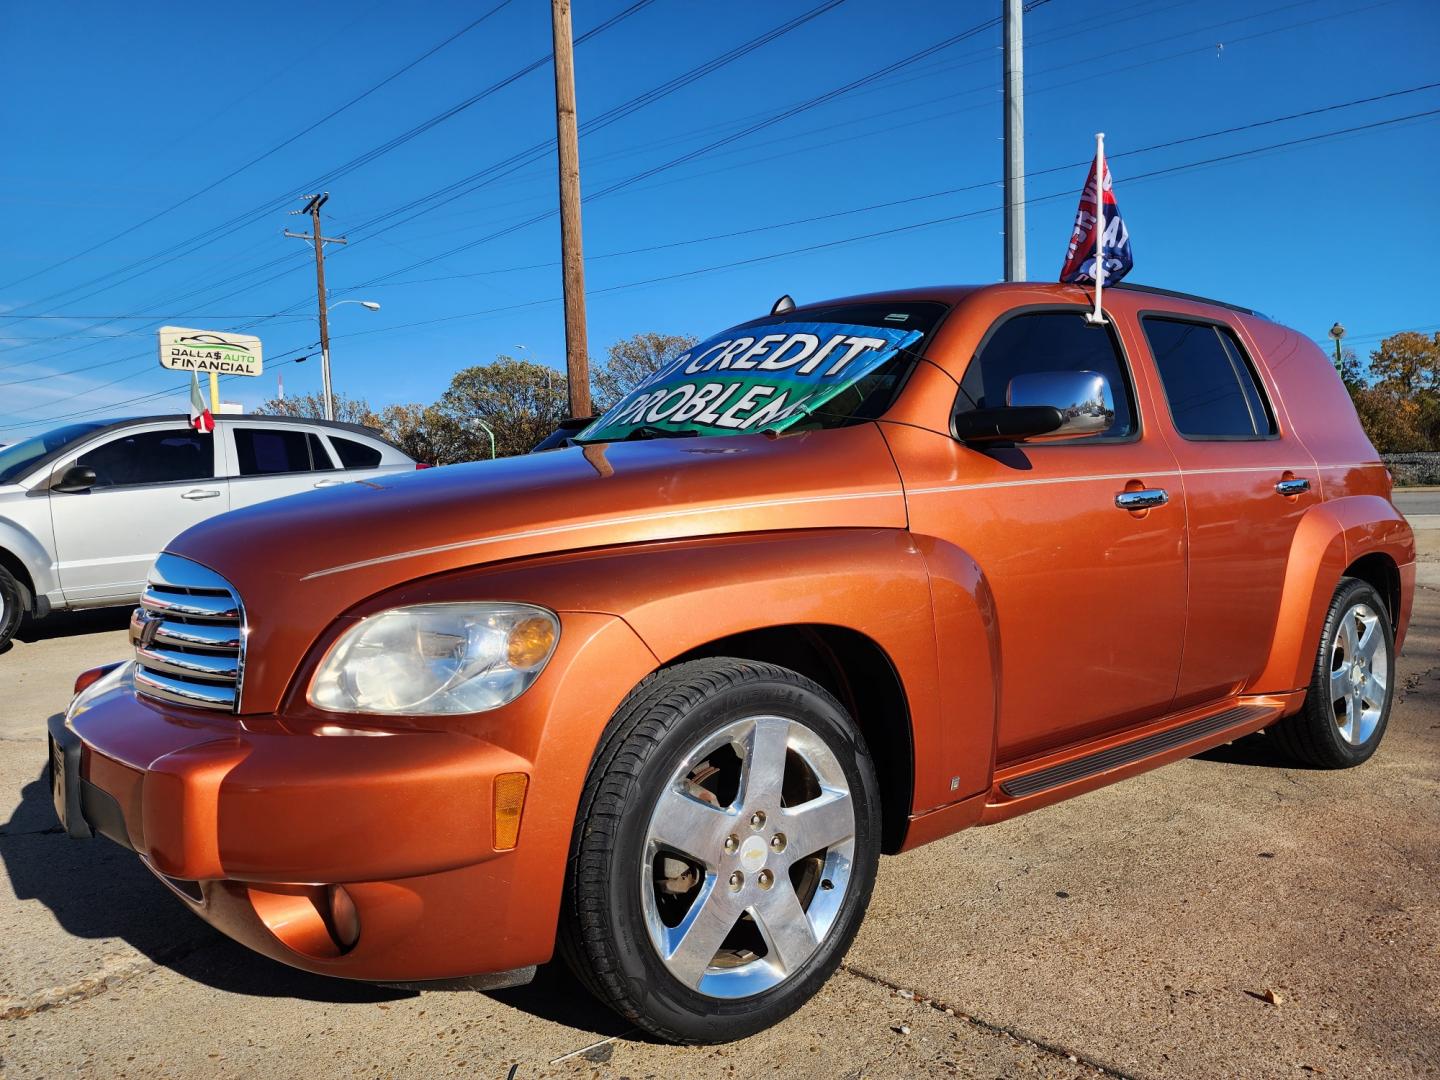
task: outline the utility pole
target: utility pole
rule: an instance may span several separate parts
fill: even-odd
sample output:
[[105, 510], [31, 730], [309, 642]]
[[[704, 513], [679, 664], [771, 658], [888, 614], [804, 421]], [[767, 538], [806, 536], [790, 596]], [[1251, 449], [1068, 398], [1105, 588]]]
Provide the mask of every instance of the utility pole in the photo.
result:
[[589, 417], [592, 413], [587, 343], [576, 106], [570, 0], [552, 0], [552, 24], [555, 83], [565, 331], [570, 414], [574, 417]]
[[1001, 0], [1003, 9], [1004, 127], [1004, 277], [1006, 281], [1023, 281], [1026, 277], [1025, 242], [1024, 147], [1023, 10], [1024, 0]]
[[334, 410], [330, 364], [327, 295], [324, 276], [324, 243], [348, 243], [345, 238], [327, 238], [322, 235], [320, 209], [329, 199], [328, 191], [312, 196], [306, 196], [308, 201], [301, 210], [291, 211], [292, 215], [308, 213], [312, 219], [312, 234], [306, 235], [285, 230], [284, 236], [313, 242], [316, 262], [319, 325], [322, 365], [322, 391], [325, 419], [334, 420]]

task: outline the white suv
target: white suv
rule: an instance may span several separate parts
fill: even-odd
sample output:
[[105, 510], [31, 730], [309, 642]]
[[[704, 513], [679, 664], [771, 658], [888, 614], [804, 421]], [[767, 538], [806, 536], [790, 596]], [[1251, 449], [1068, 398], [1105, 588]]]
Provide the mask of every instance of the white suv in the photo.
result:
[[38, 618], [57, 610], [127, 604], [138, 600], [152, 562], [170, 539], [188, 527], [223, 512], [299, 492], [396, 471], [417, 469], [417, 463], [369, 429], [351, 424], [269, 416], [220, 415], [213, 435], [196, 432], [183, 415], [71, 424], [0, 449], [0, 650], [10, 641], [26, 611]]

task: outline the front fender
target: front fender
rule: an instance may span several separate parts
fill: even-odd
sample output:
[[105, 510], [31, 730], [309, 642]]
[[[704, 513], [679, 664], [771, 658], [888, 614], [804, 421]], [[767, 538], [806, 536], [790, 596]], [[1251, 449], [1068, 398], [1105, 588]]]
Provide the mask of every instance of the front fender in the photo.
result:
[[[845, 528], [767, 533], [639, 545], [564, 555], [433, 579], [431, 587], [406, 589], [408, 602], [452, 594], [460, 581], [467, 596], [538, 603], [557, 611], [616, 615], [631, 627], [661, 666], [712, 641], [749, 631], [800, 624], [843, 628], [864, 636], [884, 653], [899, 679], [908, 705], [914, 764], [913, 813], [955, 802], [988, 786], [993, 747], [997, 661], [992, 640], [993, 620], [978, 569], [955, 549], [897, 528]], [[935, 608], [944, 608], [938, 652]], [[620, 697], [599, 704], [596, 712], [615, 709]]]
[[[1316, 504], [1302, 517], [1292, 542], [1271, 651], [1262, 672], [1247, 692], [1259, 694], [1283, 693], [1308, 687], [1329, 603], [1346, 568], [1366, 554], [1384, 553], [1401, 569], [1413, 563], [1415, 556], [1414, 538], [1409, 525], [1389, 501], [1376, 495], [1355, 495]], [[1404, 596], [1397, 617], [1401, 620], [1396, 639], [1401, 641], [1410, 606], [1410, 596]]]
[[60, 585], [55, 568], [55, 560], [45, 544], [50, 538], [50, 524], [48, 508], [43, 499], [36, 497], [35, 501], [44, 515], [44, 537], [37, 537], [35, 533], [14, 520], [0, 516], [0, 550], [14, 556], [23, 566], [30, 577], [36, 598], [59, 593]]

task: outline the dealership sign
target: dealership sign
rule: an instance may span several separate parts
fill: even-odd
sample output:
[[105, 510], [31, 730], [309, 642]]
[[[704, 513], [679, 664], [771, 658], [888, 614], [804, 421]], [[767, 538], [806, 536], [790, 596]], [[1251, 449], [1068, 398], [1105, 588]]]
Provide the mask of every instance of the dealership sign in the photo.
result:
[[159, 329], [159, 347], [160, 365], [164, 368], [181, 371], [222, 375], [259, 376], [262, 372], [261, 339], [253, 336], [167, 326]]

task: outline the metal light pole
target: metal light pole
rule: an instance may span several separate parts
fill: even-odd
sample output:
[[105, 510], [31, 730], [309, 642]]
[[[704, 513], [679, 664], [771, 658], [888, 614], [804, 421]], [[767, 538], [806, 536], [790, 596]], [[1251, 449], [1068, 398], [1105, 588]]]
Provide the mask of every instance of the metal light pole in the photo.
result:
[[1004, 127], [1004, 275], [1005, 281], [1023, 281], [1026, 277], [1025, 236], [1023, 63], [1023, 0], [1002, 0], [1003, 11]]
[[484, 421], [474, 417], [473, 423], [481, 428], [488, 434], [490, 442], [492, 460], [496, 459], [496, 440], [493, 428]]
[[1329, 329], [1329, 334], [1335, 342], [1335, 364], [1338, 372], [1342, 366], [1342, 340], [1345, 335], [1345, 328], [1338, 321]]

